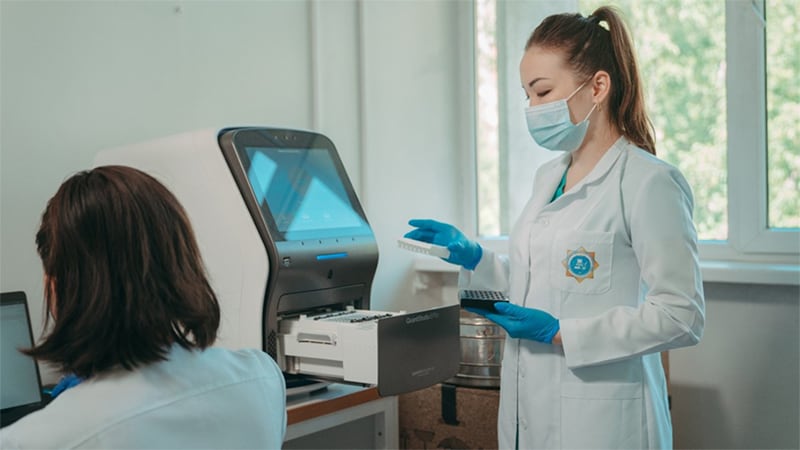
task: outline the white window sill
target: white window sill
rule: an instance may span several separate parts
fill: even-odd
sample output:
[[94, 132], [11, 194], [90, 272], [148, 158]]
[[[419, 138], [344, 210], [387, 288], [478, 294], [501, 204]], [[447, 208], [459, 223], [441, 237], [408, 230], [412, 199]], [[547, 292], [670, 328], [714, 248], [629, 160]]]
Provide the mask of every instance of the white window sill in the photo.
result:
[[[781, 264], [728, 261], [701, 261], [701, 269], [704, 282], [716, 282], [754, 284], [785, 285], [800, 285], [800, 264]], [[458, 266], [447, 263], [437, 257], [421, 256], [415, 256], [413, 268], [418, 274], [433, 273], [454, 273], [458, 271]]]
[[733, 261], [718, 261], [708, 260], [700, 263], [704, 282], [715, 282], [780, 285], [800, 285], [800, 265], [794, 264], [780, 264]]

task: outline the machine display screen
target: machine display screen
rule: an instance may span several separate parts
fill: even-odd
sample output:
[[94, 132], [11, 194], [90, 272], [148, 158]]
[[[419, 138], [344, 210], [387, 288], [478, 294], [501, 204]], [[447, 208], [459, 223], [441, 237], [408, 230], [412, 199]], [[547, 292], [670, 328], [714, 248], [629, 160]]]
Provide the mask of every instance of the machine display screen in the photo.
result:
[[328, 150], [324, 148], [283, 148], [245, 147], [242, 160], [247, 178], [256, 200], [265, 218], [287, 240], [318, 239], [339, 236], [370, 234], [370, 228], [358, 210], [354, 208], [350, 195]]

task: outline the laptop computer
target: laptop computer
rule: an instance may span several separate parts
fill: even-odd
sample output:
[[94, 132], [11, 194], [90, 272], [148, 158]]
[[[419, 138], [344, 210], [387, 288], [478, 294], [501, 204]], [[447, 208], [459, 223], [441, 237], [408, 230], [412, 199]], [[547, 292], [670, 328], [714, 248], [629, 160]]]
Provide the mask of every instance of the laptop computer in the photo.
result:
[[42, 391], [41, 380], [38, 366], [34, 359], [18, 351], [19, 348], [30, 348], [33, 344], [33, 336], [26, 296], [23, 291], [0, 293], [0, 427], [6, 426], [18, 420], [24, 416], [45, 406]]

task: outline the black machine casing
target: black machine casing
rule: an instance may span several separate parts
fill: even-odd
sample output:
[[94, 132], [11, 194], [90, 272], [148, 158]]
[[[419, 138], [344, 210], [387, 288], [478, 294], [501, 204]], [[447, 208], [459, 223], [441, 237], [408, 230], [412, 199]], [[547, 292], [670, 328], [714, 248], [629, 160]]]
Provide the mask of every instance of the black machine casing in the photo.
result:
[[[219, 139], [220, 147], [263, 242], [269, 261], [269, 273], [264, 302], [264, 350], [276, 357], [277, 328], [278, 315], [311, 310], [326, 306], [349, 305], [359, 309], [369, 309], [371, 285], [378, 262], [378, 248], [372, 233], [358, 235], [292, 240], [285, 240], [277, 228], [274, 220], [257, 202], [243, 165], [241, 150], [248, 146], [295, 149], [312, 148], [323, 148], [330, 149], [336, 169], [345, 188], [351, 196], [350, 200], [355, 211], [366, 221], [365, 215], [357, 199], [352, 195], [354, 191], [332, 142], [323, 135], [305, 131], [264, 128], [228, 128], [220, 131]], [[343, 249], [347, 250], [348, 258], [316, 259], [320, 255], [339, 254]]]
[[[311, 375], [377, 384], [381, 395], [392, 395], [423, 388], [452, 377], [459, 368], [459, 307], [455, 305], [414, 313], [389, 313], [373, 320], [332, 325], [313, 320], [301, 321], [297, 318], [334, 311], [354, 310], [362, 316], [370, 307], [370, 292], [378, 261], [378, 247], [363, 210], [332, 142], [321, 134], [306, 131], [265, 128], [224, 128], [218, 135], [219, 147], [252, 218], [268, 257], [269, 274], [263, 300], [263, 347], [289, 373], [304, 365], [295, 363], [307, 360], [315, 362], [328, 358], [322, 369], [316, 368]], [[327, 167], [327, 183], [339, 192], [341, 203], [350, 205], [350, 214], [360, 218], [359, 226], [313, 231], [300, 231], [291, 237], [282, 215], [287, 203], [283, 197], [274, 195], [273, 186], [260, 184], [258, 168], [253, 155], [268, 151], [280, 158], [282, 152], [294, 153], [298, 161], [304, 159], [303, 152], [324, 152], [327, 156], [321, 159]], [[291, 189], [279, 188], [289, 196], [308, 195], [311, 191], [305, 174], [293, 174]], [[293, 344], [321, 330], [330, 337], [321, 342], [304, 341], [290, 358], [280, 342]], [[294, 334], [281, 336], [281, 321], [289, 321]], [[364, 340], [374, 340], [374, 355], [361, 347]], [[348, 347], [342, 336], [355, 336], [359, 347]]]

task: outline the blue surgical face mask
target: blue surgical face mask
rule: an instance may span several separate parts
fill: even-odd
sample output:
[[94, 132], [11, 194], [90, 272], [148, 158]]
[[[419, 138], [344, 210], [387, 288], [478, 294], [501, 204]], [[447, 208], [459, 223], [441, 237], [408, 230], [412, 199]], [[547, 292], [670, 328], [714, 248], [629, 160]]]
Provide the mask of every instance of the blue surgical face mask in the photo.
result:
[[589, 124], [589, 117], [597, 106], [595, 103], [584, 120], [574, 125], [571, 119], [567, 101], [587, 84], [584, 83], [565, 99], [526, 108], [526, 118], [529, 131], [534, 140], [539, 146], [552, 151], [562, 151], [571, 152], [577, 149], [584, 140]]

